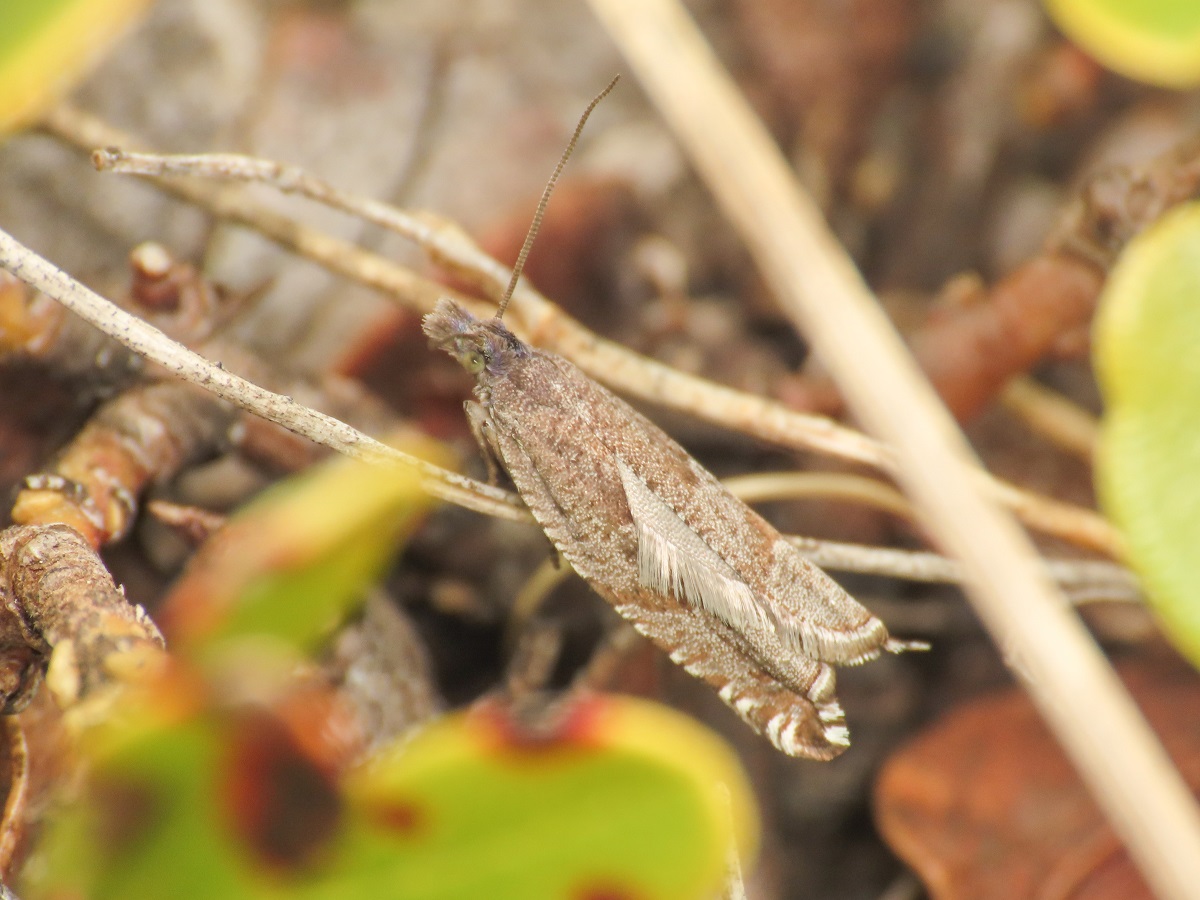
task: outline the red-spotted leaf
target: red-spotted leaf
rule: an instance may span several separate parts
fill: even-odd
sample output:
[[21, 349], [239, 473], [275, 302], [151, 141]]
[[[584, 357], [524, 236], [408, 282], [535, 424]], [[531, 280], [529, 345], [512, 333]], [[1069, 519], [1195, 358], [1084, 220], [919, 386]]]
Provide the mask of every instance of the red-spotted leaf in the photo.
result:
[[706, 728], [668, 708], [627, 696], [585, 698], [563, 713], [552, 730], [530, 733], [494, 704], [441, 720], [404, 746], [361, 771], [351, 786], [352, 805], [375, 828], [364, 872], [392, 866], [391, 896], [413, 900], [457, 900], [482, 896], [495, 900], [698, 900], [719, 894], [731, 846], [749, 863], [758, 840], [754, 802], [746, 779], [730, 749]]
[[595, 697], [576, 702], [550, 726], [531, 732], [496, 705], [444, 718], [411, 741], [345, 773], [346, 749], [337, 737], [346, 727], [335, 696], [318, 688], [288, 688], [272, 697], [234, 703], [177, 670], [129, 699], [125, 713], [96, 728], [84, 747], [91, 760], [90, 780], [81, 802], [53, 817], [21, 892], [27, 898], [87, 897], [96, 900], [215, 900], [219, 898], [331, 900], [528, 900], [708, 900], [720, 891], [730, 848], [748, 865], [754, 856], [758, 825], [748, 784], [731, 751], [711, 731], [671, 710], [628, 697]]
[[336, 695], [321, 685], [276, 681], [277, 694], [258, 686], [256, 700], [219, 704], [211, 687], [184, 666], [174, 665], [157, 680], [128, 691], [113, 718], [90, 729], [80, 744], [89, 761], [89, 779], [80, 797], [50, 818], [38, 852], [43, 864], [26, 868], [23, 897], [152, 898], [265, 898], [302, 896], [336, 857], [345, 819], [340, 779], [352, 748], [342, 738], [353, 729]]

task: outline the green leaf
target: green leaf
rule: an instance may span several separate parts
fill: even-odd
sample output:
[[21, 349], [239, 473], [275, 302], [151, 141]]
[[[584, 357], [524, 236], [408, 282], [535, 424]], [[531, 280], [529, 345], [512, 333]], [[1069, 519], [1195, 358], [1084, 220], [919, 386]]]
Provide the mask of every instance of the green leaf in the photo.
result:
[[143, 731], [94, 774], [91, 793], [72, 809], [58, 810], [40, 847], [45, 868], [34, 868], [26, 888], [29, 896], [52, 896], [169, 898], [244, 897], [251, 873], [241, 861], [245, 855], [229, 830], [222, 827], [213, 799], [211, 780], [217, 744], [211, 721], [196, 720], [167, 729]]
[[0, 5], [0, 134], [29, 120], [41, 108], [63, 92], [97, 60], [130, 22], [149, 6], [151, 0], [1, 0]]
[[[259, 702], [222, 706], [210, 688], [183, 666], [177, 665], [156, 681], [126, 692], [114, 717], [90, 728], [79, 746], [89, 763], [89, 777], [83, 795], [48, 818], [38, 864], [25, 868], [23, 897], [88, 897], [96, 900], [246, 898], [250, 900], [296, 897], [307, 884], [320, 882], [323, 862], [336, 856], [337, 833], [343, 819], [333, 770], [321, 753], [336, 739], [336, 701], [327, 690], [289, 686], [276, 695], [255, 685]], [[296, 723], [286, 721], [289, 704]]]
[[747, 866], [755, 853], [757, 825], [750, 787], [732, 752], [706, 728], [672, 710], [629, 697], [590, 697], [574, 703], [552, 729], [531, 734], [495, 705], [445, 719], [338, 780], [320, 741], [328, 741], [337, 700], [317, 690], [224, 708], [178, 670], [142, 694], [130, 693], [125, 713], [95, 728], [83, 748], [91, 760], [87, 800], [49, 819], [38, 864], [26, 870], [23, 898], [75, 896], [106, 900], [214, 900], [235, 897], [250, 900], [529, 900], [582, 900], [605, 897], [650, 900], [707, 900], [718, 893], [731, 846]]
[[592, 897], [626, 897], [647, 900], [699, 900], [719, 893], [730, 848], [736, 845], [744, 862], [752, 861], [758, 835], [753, 796], [733, 753], [715, 735], [685, 716], [651, 702], [625, 697], [592, 697], [576, 704], [553, 734], [531, 737], [495, 706], [445, 718], [396, 751], [367, 767], [350, 789], [355, 808], [379, 826], [365, 871], [390, 872], [394, 880], [374, 882], [375, 887], [403, 900], [464, 900], [468, 898], [570, 900]]
[[1107, 403], [1097, 461], [1097, 482], [1103, 507], [1126, 534], [1131, 561], [1143, 578], [1150, 601], [1171, 640], [1198, 666], [1200, 661], [1200, 496], [1200, 204], [1192, 203], [1172, 211], [1128, 245], [1109, 277], [1095, 326], [1094, 346], [1095, 362]]
[[1152, 84], [1168, 87], [1185, 88], [1200, 84], [1200, 4], [1193, 0], [1046, 0], [1046, 7], [1062, 30], [1081, 47], [1109, 68], [1123, 75]]
[[[430, 504], [417, 471], [397, 466], [377, 466], [337, 457], [279, 483], [239, 510], [222, 529], [200, 548], [156, 615], [174, 651], [207, 653], [213, 646], [234, 638], [278, 639], [304, 652], [328, 635], [378, 578]], [[435, 444], [409, 442], [406, 451], [429, 458], [438, 452]]]

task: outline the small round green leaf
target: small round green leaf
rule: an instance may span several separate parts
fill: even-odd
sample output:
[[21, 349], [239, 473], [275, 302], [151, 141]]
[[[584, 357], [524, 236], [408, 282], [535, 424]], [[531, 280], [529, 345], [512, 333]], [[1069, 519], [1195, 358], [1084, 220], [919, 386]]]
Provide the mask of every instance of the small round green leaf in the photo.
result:
[[1097, 481], [1102, 505], [1127, 536], [1131, 561], [1143, 578], [1150, 602], [1160, 617], [1167, 635], [1195, 664], [1200, 665], [1200, 471], [1200, 204], [1193, 203], [1174, 210], [1128, 245], [1109, 277], [1096, 322], [1094, 341], [1095, 362], [1107, 403], [1097, 461]]
[[105, 51], [116, 36], [149, 5], [150, 0], [0, 0], [0, 134], [25, 123], [43, 106], [68, 87]]
[[1200, 4], [1194, 0], [1046, 0], [1046, 7], [1063, 31], [1080, 46], [1102, 63], [1116, 72], [1147, 83], [1168, 87], [1185, 88], [1200, 84]]

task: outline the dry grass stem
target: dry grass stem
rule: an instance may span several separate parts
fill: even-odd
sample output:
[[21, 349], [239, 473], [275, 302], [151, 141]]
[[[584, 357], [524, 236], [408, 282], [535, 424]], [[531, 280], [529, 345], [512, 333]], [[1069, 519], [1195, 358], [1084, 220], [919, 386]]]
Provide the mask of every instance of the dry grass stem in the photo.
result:
[[1004, 406], [1020, 418], [1034, 431], [1061, 449], [1072, 454], [1090, 465], [1093, 461], [1098, 438], [1099, 424], [1096, 417], [1064, 396], [1039, 384], [1031, 378], [1023, 377], [1011, 381], [1000, 396]]
[[[590, 375], [623, 393], [692, 415], [704, 421], [787, 447], [806, 449], [869, 465], [894, 475], [895, 467], [889, 451], [871, 438], [825, 418], [797, 413], [773, 401], [727, 388], [663, 365], [596, 336], [522, 282], [514, 293], [510, 318], [515, 330], [532, 342], [564, 355]], [[437, 298], [454, 292], [386, 259], [296, 223], [229, 190], [215, 189], [199, 182], [176, 178], [155, 180], [164, 189], [223, 218], [242, 224], [329, 270], [376, 289], [417, 311], [429, 312]], [[345, 210], [371, 209], [371, 220], [386, 226], [392, 221], [400, 232], [418, 240], [436, 262], [472, 282], [498, 301], [510, 275], [509, 270], [482, 252], [456, 225], [426, 214], [381, 211], [387, 205], [346, 195], [286, 166], [277, 167], [287, 173], [284, 184], [300, 186], [315, 199], [335, 196], [334, 205]], [[1030, 527], [1117, 558], [1123, 550], [1119, 535], [1104, 519], [1093, 512], [1023, 490], [981, 472], [980, 477]], [[137, 144], [132, 138], [71, 107], [62, 104], [49, 112], [42, 127], [79, 148]], [[266, 177], [278, 164], [242, 167], [231, 162], [248, 158], [219, 155], [223, 166], [198, 166], [232, 173], [220, 177]], [[479, 305], [456, 295], [466, 306], [480, 312]], [[184, 169], [205, 158], [192, 156]], [[172, 158], [150, 155], [144, 159], [164, 160]]]
[[287, 397], [266, 390], [231, 373], [166, 336], [162, 332], [90, 290], [0, 230], [0, 266], [53, 299], [139, 355], [158, 364], [170, 374], [200, 386], [228, 402], [341, 453], [370, 462], [399, 464], [415, 468], [423, 474], [426, 486], [432, 495], [492, 515], [519, 520], [528, 519], [528, 511], [508, 493], [476, 482], [389, 447], [334, 418], [304, 406]]
[[[812, 562], [824, 569], [883, 576], [930, 583], [962, 584], [964, 578], [962, 565], [956, 560], [931, 552], [894, 549], [791, 536], [789, 540]], [[1074, 604], [1094, 602], [1141, 602], [1142, 594], [1139, 583], [1131, 571], [1117, 564], [1099, 560], [1045, 559], [1046, 572], [1062, 589]]]
[[779, 500], [814, 498], [818, 497], [838, 499], [873, 507], [911, 521], [915, 519], [913, 508], [906, 498], [892, 486], [873, 478], [849, 473], [817, 472], [763, 472], [726, 478], [723, 483], [744, 502], [751, 503]]
[[[179, 377], [205, 388], [228, 402], [338, 452], [372, 462], [412, 465], [422, 470], [428, 491], [441, 499], [490, 516], [531, 523], [533, 519], [517, 495], [446, 470], [393, 449], [331, 417], [240, 378], [168, 338], [152, 326], [118, 308], [0, 231], [0, 266], [60, 302], [105, 333]], [[859, 476], [778, 473], [765, 484], [758, 475], [728, 482], [733, 492], [748, 502], [805, 494], [797, 485], [823, 483], [825, 495], [832, 493], [851, 501], [884, 503], [890, 487]], [[923, 571], [922, 566], [904, 562], [907, 551], [860, 547], [852, 555], [829, 554], [831, 568], [888, 575], [904, 579], [956, 581], [957, 577], [928, 578], [910, 573]], [[1112, 576], [1084, 577], [1082, 581], [1103, 593]], [[807, 553], [824, 542], [798, 539]], [[895, 511], [904, 515], [911, 513], [901, 496]], [[868, 482], [877, 488], [854, 487], [860, 482]], [[935, 554], [915, 554], [937, 558]]]
[[967, 443], [921, 373], [854, 266], [760, 122], [678, 0], [590, 0], [594, 8], [750, 250], [782, 306], [806, 334], [859, 419], [892, 448], [898, 480], [921, 513], [923, 523], [948, 552], [962, 562], [968, 594], [1013, 671], [1024, 684], [1156, 894], [1165, 898], [1194, 898], [1200, 879], [1200, 812], [1191, 793], [1090, 635], [1048, 578], [1028, 539], [981, 486], [981, 473]]

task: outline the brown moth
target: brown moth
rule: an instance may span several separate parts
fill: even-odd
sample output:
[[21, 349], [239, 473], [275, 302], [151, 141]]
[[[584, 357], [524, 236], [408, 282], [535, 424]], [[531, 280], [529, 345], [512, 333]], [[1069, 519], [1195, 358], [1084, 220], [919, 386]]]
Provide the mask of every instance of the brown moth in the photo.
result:
[[[498, 314], [483, 322], [449, 299], [441, 299], [422, 324], [432, 346], [446, 351], [477, 378], [476, 402], [465, 403], [466, 413], [490, 467], [499, 461], [551, 542], [572, 567], [625, 618], [692, 675], [706, 681], [743, 720], [785, 754], [828, 760], [849, 746], [849, 733], [835, 691], [834, 665], [856, 665], [881, 655], [924, 646], [892, 639], [883, 623], [804, 557], [770, 524], [734, 496], [665, 432], [560, 356], [526, 345], [500, 321], [540, 217], [540, 209]], [[543, 205], [575, 141], [574, 137], [543, 195]], [[578, 133], [600, 95], [580, 120]]]
[[691, 674], [709, 683], [739, 716], [786, 754], [830, 760], [849, 745], [849, 734], [835, 694], [834, 665], [852, 665], [915, 646], [890, 638], [885, 626], [820, 569], [806, 560], [776, 529], [727, 490], [664, 431], [561, 357], [526, 345], [496, 318], [482, 322], [452, 301], [444, 298], [424, 321], [426, 335], [477, 377], [476, 403], [466, 403], [467, 414], [485, 452], [502, 465], [547, 536], [572, 567], [625, 618]]

